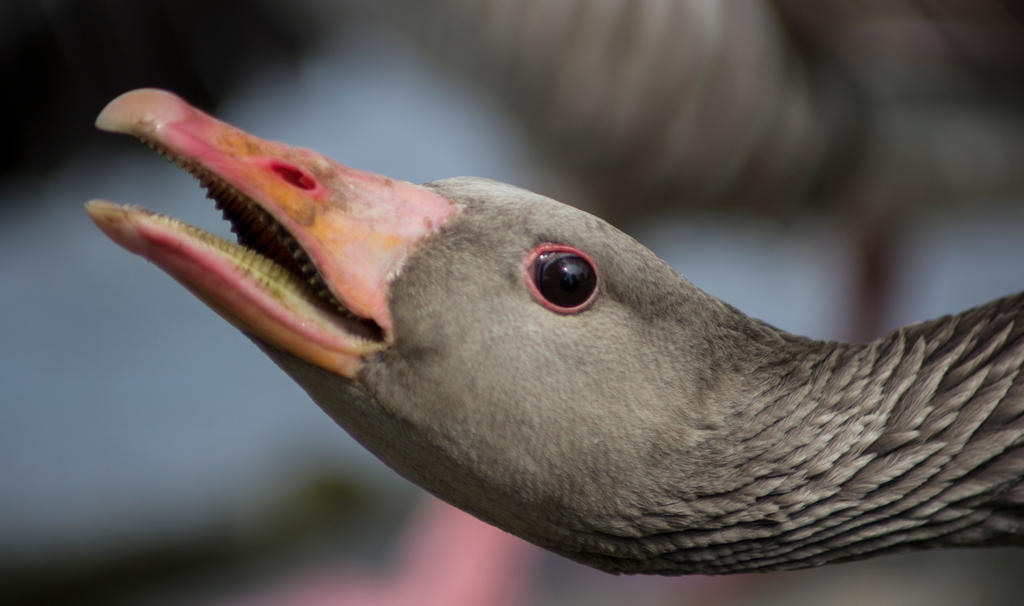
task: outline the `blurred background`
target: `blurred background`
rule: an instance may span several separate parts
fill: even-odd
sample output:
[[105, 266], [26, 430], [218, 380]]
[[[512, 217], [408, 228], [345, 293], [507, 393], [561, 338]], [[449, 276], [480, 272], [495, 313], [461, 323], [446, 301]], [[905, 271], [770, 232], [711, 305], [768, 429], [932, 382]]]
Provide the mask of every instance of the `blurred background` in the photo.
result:
[[0, 109], [5, 117], [0, 155], [0, 574], [0, 604], [570, 605], [575, 604], [1017, 604], [1024, 587], [1024, 552], [1002, 549], [905, 554], [809, 571], [729, 577], [640, 578], [607, 576], [537, 550], [425, 497], [361, 449], [249, 342], [165, 275], [113, 245], [92, 226], [80, 204], [94, 197], [137, 203], [222, 233], [228, 232], [191, 178], [128, 139], [94, 132], [92, 121], [105, 102], [132, 87], [163, 86], [253, 134], [315, 149], [351, 166], [417, 182], [464, 174], [490, 177], [534, 189], [606, 217], [650, 246], [702, 289], [786, 330], [818, 338], [868, 340], [904, 323], [950, 313], [1024, 288], [1024, 12], [1016, 2], [943, 0], [719, 2], [715, 0], [315, 0], [234, 2], [226, 0], [5, 0], [0, 6]]

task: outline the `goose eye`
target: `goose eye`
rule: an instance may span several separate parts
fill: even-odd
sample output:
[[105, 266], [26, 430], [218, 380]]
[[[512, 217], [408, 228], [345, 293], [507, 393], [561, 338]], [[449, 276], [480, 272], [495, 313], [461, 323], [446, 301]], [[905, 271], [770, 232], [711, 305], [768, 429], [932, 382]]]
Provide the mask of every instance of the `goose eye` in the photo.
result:
[[532, 255], [527, 268], [529, 281], [533, 294], [545, 307], [562, 313], [579, 311], [592, 300], [597, 286], [597, 275], [593, 264], [581, 251], [568, 247], [547, 245], [537, 248]]

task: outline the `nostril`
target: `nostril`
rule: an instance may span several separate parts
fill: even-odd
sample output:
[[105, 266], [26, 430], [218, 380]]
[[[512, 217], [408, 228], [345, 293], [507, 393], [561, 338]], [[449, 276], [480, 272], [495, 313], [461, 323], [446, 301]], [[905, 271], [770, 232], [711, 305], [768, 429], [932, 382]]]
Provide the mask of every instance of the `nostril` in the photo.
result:
[[280, 175], [285, 181], [294, 186], [306, 190], [313, 190], [316, 186], [316, 181], [311, 177], [296, 167], [281, 163], [276, 162], [271, 165], [271, 169]]

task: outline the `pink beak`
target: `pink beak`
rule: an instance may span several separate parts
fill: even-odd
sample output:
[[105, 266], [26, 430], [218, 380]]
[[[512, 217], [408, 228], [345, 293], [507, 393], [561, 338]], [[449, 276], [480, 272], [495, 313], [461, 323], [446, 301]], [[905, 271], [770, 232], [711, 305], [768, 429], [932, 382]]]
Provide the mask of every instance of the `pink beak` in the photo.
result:
[[[395, 339], [388, 304], [389, 283], [422, 240], [439, 230], [458, 208], [438, 194], [417, 185], [345, 167], [313, 151], [259, 139], [195, 109], [170, 92], [142, 88], [117, 97], [105, 107], [96, 120], [99, 129], [135, 135], [211, 183], [211, 194], [230, 197], [244, 208], [255, 207], [269, 215], [280, 229], [263, 239], [291, 237], [313, 269], [333, 297], [351, 314], [334, 310], [306, 286], [307, 276], [272, 261], [255, 250], [237, 245], [177, 221], [139, 209], [95, 200], [86, 209], [97, 225], [118, 244], [160, 266], [238, 328], [324, 368], [354, 379], [364, 358], [383, 349]], [[374, 323], [380, 332], [369, 337], [364, 330], [354, 330], [353, 314], [364, 324]]]

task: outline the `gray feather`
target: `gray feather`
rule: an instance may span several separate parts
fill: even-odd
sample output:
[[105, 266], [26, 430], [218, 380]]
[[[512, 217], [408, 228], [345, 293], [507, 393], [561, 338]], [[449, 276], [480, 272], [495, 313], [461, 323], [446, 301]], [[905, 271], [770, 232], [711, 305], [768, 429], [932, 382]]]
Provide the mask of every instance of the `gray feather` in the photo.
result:
[[[812, 566], [911, 548], [1019, 543], [1024, 535], [1024, 418], [1024, 382], [1018, 376], [1024, 360], [1024, 297], [1007, 297], [954, 316], [905, 327], [878, 341], [859, 345], [815, 341], [790, 335], [749, 317], [697, 289], [636, 241], [593, 216], [512, 186], [476, 179], [452, 179], [427, 185], [461, 206], [460, 214], [415, 252], [392, 285], [389, 303], [395, 323], [395, 345], [367, 363], [355, 385], [265, 345], [266, 349], [338, 423], [404, 476], [472, 514], [563, 555], [609, 571], [674, 574], [747, 572]], [[533, 301], [525, 285], [521, 263], [533, 247], [548, 241], [580, 247], [595, 261], [599, 274], [599, 296], [588, 310], [577, 314], [555, 314]]]

